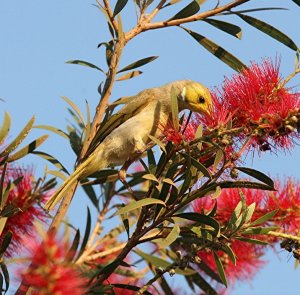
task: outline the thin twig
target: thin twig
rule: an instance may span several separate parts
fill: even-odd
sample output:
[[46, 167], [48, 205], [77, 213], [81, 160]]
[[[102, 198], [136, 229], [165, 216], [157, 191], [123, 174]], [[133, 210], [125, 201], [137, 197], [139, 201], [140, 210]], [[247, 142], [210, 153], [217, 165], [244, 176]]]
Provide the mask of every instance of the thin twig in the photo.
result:
[[266, 234], [281, 238], [286, 239], [288, 239], [298, 241], [300, 242], [300, 237], [298, 236], [296, 236], [292, 235], [279, 232], [271, 231], [270, 231]]

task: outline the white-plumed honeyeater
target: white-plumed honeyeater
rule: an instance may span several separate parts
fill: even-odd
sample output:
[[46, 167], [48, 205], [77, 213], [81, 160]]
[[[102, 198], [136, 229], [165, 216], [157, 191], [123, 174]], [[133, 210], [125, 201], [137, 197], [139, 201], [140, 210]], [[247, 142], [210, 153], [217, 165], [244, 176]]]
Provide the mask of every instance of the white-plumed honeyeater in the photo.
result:
[[88, 157], [81, 162], [74, 171], [63, 183], [51, 197], [46, 204], [46, 209], [50, 210], [57, 204], [67, 191], [76, 181], [85, 179], [92, 174], [102, 169], [112, 166], [122, 165], [126, 163], [131, 163], [142, 155], [150, 145], [151, 140], [149, 134], [157, 138], [161, 137], [163, 132], [162, 128], [172, 117], [172, 95], [176, 95], [178, 103], [178, 107], [179, 111], [185, 109], [204, 114], [209, 112], [212, 106], [212, 99], [209, 90], [200, 83], [188, 80], [179, 80], [163, 86], [144, 90], [134, 96], [124, 98], [120, 102], [124, 104], [123, 108], [109, 118], [107, 122], [100, 127], [88, 150]]

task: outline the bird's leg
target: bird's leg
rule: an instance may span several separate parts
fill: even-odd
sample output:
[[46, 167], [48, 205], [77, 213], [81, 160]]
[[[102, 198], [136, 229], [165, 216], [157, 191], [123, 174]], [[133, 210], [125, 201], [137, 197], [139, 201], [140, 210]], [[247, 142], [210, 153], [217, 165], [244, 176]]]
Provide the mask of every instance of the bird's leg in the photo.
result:
[[128, 190], [133, 196], [134, 198], [134, 194], [132, 189], [128, 183], [127, 184], [126, 178], [127, 174], [127, 170], [132, 163], [133, 163], [133, 161], [132, 159], [128, 159], [123, 165], [119, 171], [118, 174], [120, 181], [125, 185]]

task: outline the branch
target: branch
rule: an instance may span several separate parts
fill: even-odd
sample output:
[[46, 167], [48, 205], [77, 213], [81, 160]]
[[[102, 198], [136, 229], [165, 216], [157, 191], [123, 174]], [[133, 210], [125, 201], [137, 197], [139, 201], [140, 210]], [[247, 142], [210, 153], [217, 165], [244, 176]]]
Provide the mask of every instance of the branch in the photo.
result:
[[208, 17], [216, 15], [222, 12], [227, 11], [246, 2], [251, 1], [249, 0], [238, 0], [231, 2], [223, 6], [218, 7], [208, 11], [188, 17], [179, 19], [162, 21], [163, 22], [149, 23], [145, 24], [142, 31], [144, 31], [156, 29], [173, 26], [178, 26], [185, 23], [188, 23], [204, 19]]

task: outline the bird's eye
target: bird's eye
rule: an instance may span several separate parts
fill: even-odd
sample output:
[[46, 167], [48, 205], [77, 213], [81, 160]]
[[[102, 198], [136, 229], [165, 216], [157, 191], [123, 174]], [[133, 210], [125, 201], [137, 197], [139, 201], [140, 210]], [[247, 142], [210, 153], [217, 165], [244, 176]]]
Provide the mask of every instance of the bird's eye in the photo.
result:
[[198, 98], [198, 102], [201, 104], [205, 103], [205, 98], [203, 96], [199, 96]]

